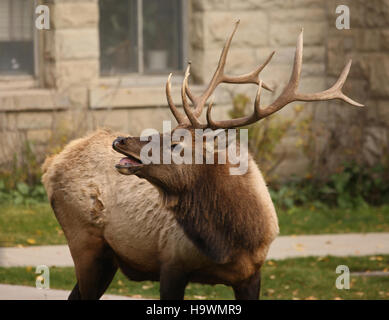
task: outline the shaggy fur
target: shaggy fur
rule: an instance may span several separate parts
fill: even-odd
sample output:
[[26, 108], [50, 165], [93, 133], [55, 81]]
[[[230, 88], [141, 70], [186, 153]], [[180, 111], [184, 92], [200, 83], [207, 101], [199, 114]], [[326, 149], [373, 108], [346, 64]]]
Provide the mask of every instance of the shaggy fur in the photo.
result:
[[[104, 291], [118, 266], [132, 280], [161, 280], [161, 297], [169, 298], [168, 294], [162, 295], [163, 289], [174, 283], [180, 283], [181, 279], [172, 278], [172, 269], [176, 275], [184, 274], [186, 281], [182, 281], [183, 288], [189, 280], [204, 283], [221, 283], [234, 286], [238, 293], [239, 284], [254, 278], [257, 283], [259, 270], [265, 259], [269, 246], [278, 233], [278, 221], [268, 190], [254, 161], [250, 157], [248, 172], [242, 176], [229, 176], [226, 165], [187, 165], [198, 173], [191, 177], [181, 191], [166, 188], [159, 182], [119, 174], [114, 167], [122, 156], [112, 149], [112, 142], [119, 134], [106, 130], [99, 130], [90, 135], [72, 142], [58, 155], [47, 159], [43, 166], [43, 182], [55, 214], [65, 233], [76, 267], [77, 284], [71, 297], [98, 298]], [[107, 275], [107, 280], [99, 286], [92, 289], [100, 275], [96, 273], [96, 280], [84, 280], [93, 276], [86, 271], [99, 265], [101, 261], [107, 262], [101, 273]], [[176, 171], [176, 185], [184, 186], [182, 181], [188, 172], [185, 166], [165, 165], [154, 169], [156, 173], [163, 168]], [[169, 285], [165, 285], [164, 274], [171, 280]], [[144, 175], [155, 176], [152, 170]]]

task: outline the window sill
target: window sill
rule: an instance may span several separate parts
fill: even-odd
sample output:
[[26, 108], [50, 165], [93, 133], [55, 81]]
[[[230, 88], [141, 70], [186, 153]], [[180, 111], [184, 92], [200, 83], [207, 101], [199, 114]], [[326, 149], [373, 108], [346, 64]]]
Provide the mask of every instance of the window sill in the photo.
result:
[[22, 89], [18, 88], [20, 89], [14, 90], [0, 91], [0, 112], [34, 111], [59, 110], [64, 110], [69, 108], [69, 101], [67, 97], [59, 94], [56, 91], [47, 89]]
[[[150, 74], [150, 75], [131, 74], [112, 76], [101, 76], [99, 79], [97, 84], [101, 86], [105, 86], [113, 88], [122, 87], [151, 87], [164, 86], [168, 78], [169, 73], [167, 71], [165, 74], [157, 75]], [[173, 75], [171, 81], [173, 85], [178, 84], [182, 84], [183, 78], [184, 80], [184, 75], [182, 71], [178, 71], [176, 72], [172, 72]]]
[[[165, 90], [167, 76], [157, 76], [153, 75], [147, 76], [137, 76], [132, 77], [120, 78], [100, 78], [97, 86], [90, 89], [89, 97], [91, 109], [103, 109], [126, 108], [149, 107], [168, 107]], [[182, 74], [172, 78], [172, 97], [177, 106], [181, 106], [181, 87], [183, 78]], [[192, 85], [191, 88], [194, 94], [200, 94], [205, 87], [197, 85]]]
[[0, 73], [0, 92], [3, 90], [25, 89], [33, 88], [37, 86], [38, 82], [33, 76], [27, 75], [1, 75]]

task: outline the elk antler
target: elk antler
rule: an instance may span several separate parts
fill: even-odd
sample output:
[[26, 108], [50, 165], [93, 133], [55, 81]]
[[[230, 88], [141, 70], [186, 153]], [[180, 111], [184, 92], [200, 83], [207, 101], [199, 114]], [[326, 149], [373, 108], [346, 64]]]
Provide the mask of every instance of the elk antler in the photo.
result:
[[259, 108], [261, 87], [259, 85], [254, 105], [254, 112], [249, 116], [231, 120], [217, 121], [212, 120], [211, 113], [212, 105], [209, 105], [207, 112], [207, 118], [208, 126], [214, 129], [219, 128], [231, 128], [249, 125], [270, 115], [281, 109], [288, 104], [295, 101], [322, 101], [336, 99], [342, 100], [352, 105], [360, 107], [365, 106], [348, 97], [342, 92], [342, 88], [347, 78], [351, 66], [352, 60], [347, 63], [335, 84], [330, 88], [321, 92], [308, 94], [298, 93], [297, 91], [301, 74], [303, 50], [303, 29], [298, 38], [292, 74], [288, 84], [278, 98], [270, 105], [264, 108]]
[[[179, 112], [173, 103], [170, 90], [171, 86], [170, 83], [171, 75], [169, 76], [166, 87], [166, 93], [168, 102], [172, 112], [176, 119], [181, 124], [190, 122], [194, 128], [204, 128], [209, 127], [214, 129], [219, 128], [231, 128], [243, 126], [251, 124], [270, 115], [279, 110], [288, 104], [295, 101], [322, 101], [336, 99], [340, 99], [352, 105], [362, 107], [362, 105], [343, 94], [342, 88], [347, 78], [351, 65], [351, 59], [347, 64], [335, 84], [329, 89], [321, 92], [309, 94], [303, 94], [297, 92], [301, 73], [303, 48], [303, 30], [300, 34], [297, 43], [293, 69], [291, 77], [286, 87], [277, 99], [270, 105], [264, 108], [260, 108], [260, 95], [262, 87], [268, 90], [273, 91], [258, 78], [260, 73], [270, 61], [275, 52], [272, 52], [266, 61], [260, 66], [250, 73], [238, 76], [228, 76], [224, 74], [224, 69], [229, 48], [233, 37], [238, 27], [239, 21], [237, 21], [233, 30], [226, 42], [221, 54], [217, 68], [211, 80], [204, 93], [200, 96], [194, 96], [188, 86], [188, 80], [190, 68], [190, 62], [186, 70], [181, 90], [183, 105], [186, 116]], [[254, 105], [254, 112], [249, 116], [235, 119], [220, 121], [214, 121], [211, 116], [212, 103], [209, 104], [207, 112], [207, 124], [201, 124], [198, 119], [202, 112], [205, 104], [216, 88], [220, 83], [253, 83], [258, 85], [258, 89]], [[192, 103], [194, 108], [191, 108], [187, 100], [187, 95]]]
[[[235, 26], [231, 34], [228, 38], [225, 44], [220, 57], [219, 60], [218, 66], [209, 84], [204, 92], [201, 96], [194, 96], [188, 86], [188, 80], [190, 68], [190, 62], [186, 70], [181, 92], [184, 110], [187, 117], [178, 111], [172, 100], [171, 93], [171, 86], [170, 84], [171, 76], [169, 76], [166, 86], [166, 93], [169, 106], [178, 123], [188, 123], [188, 119], [194, 128], [204, 128], [208, 126], [200, 124], [198, 118], [202, 113], [205, 105], [208, 99], [213, 93], [217, 86], [222, 83], [227, 83], [248, 84], [246, 83], [260, 84], [259, 74], [270, 61], [275, 52], [272, 52], [266, 61], [252, 72], [238, 76], [229, 76], [224, 74], [224, 69], [228, 53], [232, 39], [236, 31], [240, 21], [235, 22]], [[266, 83], [261, 82], [263, 87], [268, 90], [272, 91], [270, 87], [265, 84]], [[187, 100], [187, 95], [192, 103], [194, 108], [191, 108]]]

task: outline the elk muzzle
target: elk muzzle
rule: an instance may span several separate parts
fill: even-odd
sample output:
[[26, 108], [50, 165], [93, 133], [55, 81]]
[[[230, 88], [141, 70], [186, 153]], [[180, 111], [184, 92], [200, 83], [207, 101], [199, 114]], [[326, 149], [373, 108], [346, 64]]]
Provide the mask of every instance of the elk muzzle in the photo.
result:
[[117, 137], [113, 142], [112, 146], [114, 150], [126, 156], [119, 161], [115, 166], [119, 173], [126, 175], [131, 175], [136, 173], [140, 169], [144, 166], [140, 158], [140, 152], [143, 145], [139, 138], [131, 137]]

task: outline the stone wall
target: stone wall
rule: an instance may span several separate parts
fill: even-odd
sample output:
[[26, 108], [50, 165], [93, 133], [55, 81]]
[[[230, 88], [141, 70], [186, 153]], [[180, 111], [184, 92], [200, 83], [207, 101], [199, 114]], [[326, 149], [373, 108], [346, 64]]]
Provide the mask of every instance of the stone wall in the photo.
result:
[[[295, 1], [273, 0], [227, 1], [205, 0], [193, 2], [193, 11], [191, 23], [192, 30], [191, 37], [193, 68], [193, 74], [198, 81], [205, 82], [209, 79], [217, 63], [223, 44], [233, 27], [233, 23], [240, 18], [240, 25], [232, 43], [226, 66], [226, 72], [233, 75], [246, 73], [263, 63], [272, 51], [277, 51], [270, 64], [261, 72], [261, 79], [275, 90], [274, 95], [267, 92], [262, 92], [262, 103], [266, 105], [275, 99], [289, 80], [292, 69], [294, 55], [297, 38], [303, 27], [304, 31], [304, 63], [301, 78], [300, 89], [305, 92], [313, 92], [326, 90], [326, 64], [327, 8], [324, 1], [302, 0]], [[279, 175], [287, 177], [292, 174], [301, 174], [305, 172], [309, 161], [303, 154], [301, 148], [296, 147], [298, 137], [296, 132], [292, 130], [283, 141], [282, 152], [287, 152], [288, 161], [284, 161], [278, 169]], [[224, 90], [220, 90], [216, 93], [217, 101], [222, 104], [231, 104], [231, 96], [240, 93], [245, 93], [253, 102], [257, 86], [251, 85], [224, 85]], [[293, 107], [294, 103], [279, 112], [282, 117], [294, 117]], [[303, 116], [308, 118], [312, 111], [309, 104], [305, 104]]]
[[[301, 117], [311, 116], [315, 123], [321, 124], [324, 131], [340, 119], [347, 125], [343, 136], [362, 135], [355, 128], [366, 127], [366, 138], [360, 139], [366, 150], [374, 150], [366, 156], [373, 162], [372, 154], [379, 153], [377, 144], [385, 140], [385, 131], [389, 117], [388, 105], [389, 95], [388, 75], [389, 71], [389, 0], [354, 1], [283, 0], [188, 0], [188, 26], [189, 58], [192, 62], [191, 82], [194, 92], [199, 93], [210, 78], [216, 66], [222, 47], [236, 20], [240, 19], [240, 26], [234, 38], [227, 61], [226, 72], [233, 75], [249, 72], [264, 61], [272, 51], [277, 50], [270, 64], [262, 72], [261, 77], [266, 83], [275, 89], [275, 93], [262, 92], [262, 104], [270, 103], [280, 93], [290, 76], [297, 37], [303, 27], [304, 31], [304, 61], [300, 87], [302, 92], [320, 91], [329, 87], [341, 71], [348, 58], [355, 59], [344, 91], [356, 100], [369, 105], [368, 109], [360, 110], [335, 102], [305, 103]], [[139, 134], [143, 129], [152, 127], [161, 130], [163, 119], [172, 119], [163, 93], [167, 74], [156, 77], [134, 77], [100, 78], [99, 70], [98, 0], [47, 0], [51, 10], [51, 30], [40, 32], [40, 73], [36, 85], [26, 85], [23, 81], [7, 83], [0, 78], [0, 155], [2, 163], [12, 160], [18, 140], [29, 139], [42, 158], [47, 150], [47, 143], [57, 131], [68, 130], [72, 137], [101, 126], [132, 134]], [[283, 162], [279, 169], [279, 174], [287, 178], [292, 174], [303, 175], [312, 160], [297, 146], [299, 137], [296, 130], [292, 130], [279, 147], [288, 154], [288, 161]], [[231, 108], [231, 97], [241, 92], [254, 100], [256, 85], [221, 85], [215, 94], [215, 119], [227, 118], [227, 110]], [[336, 30], [335, 25], [335, 7], [341, 4], [349, 5], [351, 12], [351, 30]], [[173, 97], [178, 106], [181, 100], [180, 95], [182, 74], [173, 76]], [[295, 116], [292, 105], [281, 110], [279, 117], [288, 118]], [[327, 139], [324, 135], [316, 139], [325, 146]], [[344, 139], [343, 144], [351, 143], [349, 139]]]
[[[317, 122], [323, 121], [337, 123], [338, 147], [333, 149], [335, 157], [331, 161], [339, 164], [340, 158], [351, 159], [371, 164], [381, 161], [388, 156], [389, 136], [389, 41], [388, 37], [389, 31], [389, 0], [384, 0], [362, 1], [363, 0], [343, 1], [325, 1], [329, 24], [328, 35], [326, 39], [327, 48], [326, 53], [326, 70], [329, 85], [334, 81], [336, 76], [348, 59], [352, 59], [353, 61], [349, 77], [344, 89], [345, 93], [366, 105], [366, 108], [357, 108], [339, 103], [331, 103], [327, 111], [322, 110], [317, 116]], [[337, 30], [334, 22], [336, 18], [335, 9], [340, 4], [347, 5], [350, 9], [351, 30]]]

